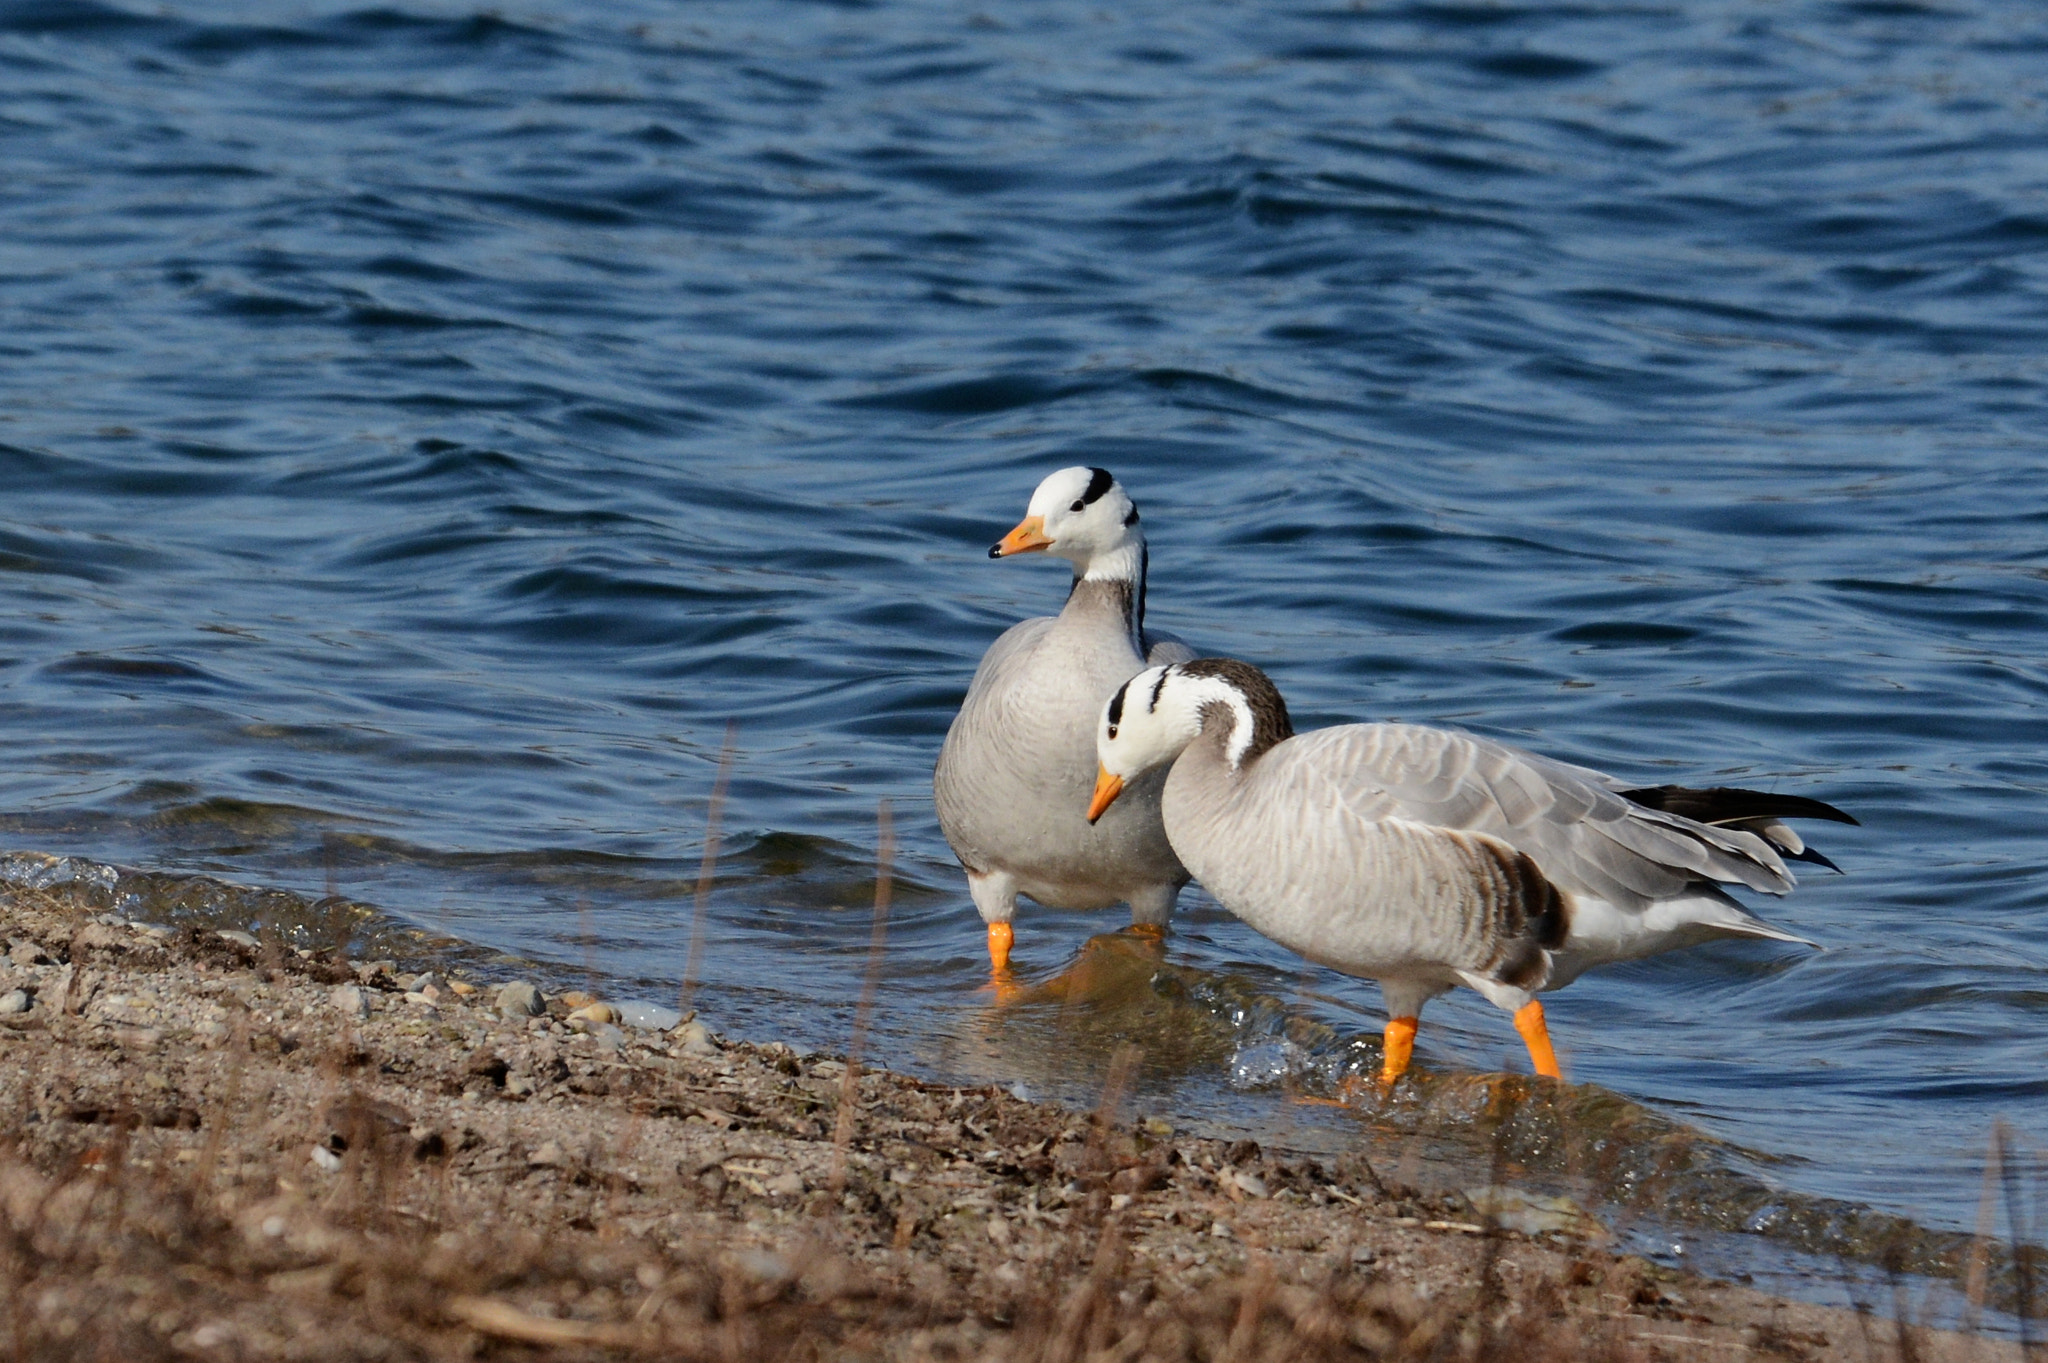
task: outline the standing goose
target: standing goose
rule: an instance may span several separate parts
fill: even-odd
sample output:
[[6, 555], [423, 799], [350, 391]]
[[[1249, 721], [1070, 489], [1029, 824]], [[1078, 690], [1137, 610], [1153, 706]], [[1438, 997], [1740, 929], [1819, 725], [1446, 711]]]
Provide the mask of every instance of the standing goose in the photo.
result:
[[1612, 778], [1468, 734], [1399, 723], [1344, 725], [1295, 736], [1279, 692], [1259, 669], [1231, 659], [1204, 659], [1140, 672], [1110, 697], [1098, 720], [1099, 773], [1090, 818], [1110, 809], [1128, 782], [1171, 762], [1161, 807], [1168, 838], [1191, 872], [1224, 906], [1262, 933], [1314, 961], [1380, 983], [1388, 1009], [1381, 1080], [1391, 1084], [1409, 1065], [1421, 1007], [1461, 982], [1513, 1015], [1538, 1074], [1561, 1078], [1536, 993], [1563, 986], [1591, 967], [1730, 936], [1811, 944], [1758, 920], [1718, 886], [1730, 883], [1781, 896], [1794, 886], [1783, 857], [1827, 863], [1780, 821], [1791, 816], [1857, 822], [1818, 800], [1722, 788], [1625, 790]]
[[1088, 909], [1129, 902], [1135, 927], [1161, 937], [1179, 889], [1189, 878], [1160, 825], [1159, 796], [1164, 777], [1136, 783], [1113, 816], [1098, 821], [1083, 817], [1095, 769], [1094, 723], [1107, 696], [1146, 664], [1192, 660], [1193, 649], [1144, 630], [1147, 552], [1137, 508], [1108, 471], [1076, 466], [1050, 474], [1034, 491], [1025, 519], [988, 551], [991, 559], [1042, 551], [1071, 561], [1075, 579], [1060, 615], [1027, 619], [1008, 629], [985, 653], [940, 751], [933, 777], [937, 814], [945, 836], [967, 873], [973, 900], [986, 923], [992, 968], [999, 979], [1007, 974], [1017, 896], [1022, 893], [1050, 907]]

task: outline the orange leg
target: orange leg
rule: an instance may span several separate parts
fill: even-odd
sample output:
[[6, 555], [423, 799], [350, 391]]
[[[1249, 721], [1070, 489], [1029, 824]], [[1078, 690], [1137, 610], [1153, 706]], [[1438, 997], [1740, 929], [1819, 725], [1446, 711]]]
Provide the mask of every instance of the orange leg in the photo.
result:
[[988, 946], [993, 974], [999, 977], [1006, 976], [1009, 970], [1009, 957], [1014, 941], [1014, 932], [1011, 924], [1007, 922], [989, 923], [987, 930]]
[[1163, 943], [1168, 934], [1167, 928], [1160, 924], [1133, 922], [1125, 930], [1128, 934], [1156, 943]]
[[1543, 1008], [1539, 1001], [1531, 1000], [1513, 1015], [1516, 1028], [1525, 1041], [1535, 1070], [1538, 1075], [1561, 1080], [1562, 1076], [1548, 1032]]
[[1418, 1028], [1418, 1018], [1414, 1016], [1390, 1018], [1385, 1027], [1383, 1035], [1383, 1065], [1379, 1081], [1384, 1085], [1392, 1085], [1404, 1074], [1411, 1062], [1414, 1043]]

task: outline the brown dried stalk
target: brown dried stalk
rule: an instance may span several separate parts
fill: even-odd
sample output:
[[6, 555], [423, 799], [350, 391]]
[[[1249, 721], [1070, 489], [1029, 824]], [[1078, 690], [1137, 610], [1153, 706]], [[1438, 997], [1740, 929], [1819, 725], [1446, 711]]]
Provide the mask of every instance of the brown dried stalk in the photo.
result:
[[2002, 1145], [1999, 1128], [1994, 1126], [1988, 1138], [1975, 1234], [1965, 1276], [1966, 1309], [1960, 1327], [1964, 1333], [1975, 1334], [1979, 1331], [1987, 1292], [1992, 1243], [1995, 1235], [1998, 1192], [2000, 1184]]
[[844, 1190], [847, 1151], [851, 1140], [858, 1095], [860, 1057], [877, 988], [882, 960], [885, 952], [887, 921], [893, 886], [892, 872], [894, 847], [893, 818], [889, 801], [885, 798], [878, 803], [878, 836], [877, 869], [872, 931], [862, 990], [857, 1006], [844, 1072], [835, 1133], [830, 1187], [835, 1195]]
[[715, 781], [708, 808], [704, 852], [695, 893], [690, 941], [679, 998], [679, 1010], [688, 1015], [702, 955], [702, 941], [708, 901], [720, 847], [720, 822], [727, 793], [738, 728], [737, 719], [728, 720], [721, 751]]

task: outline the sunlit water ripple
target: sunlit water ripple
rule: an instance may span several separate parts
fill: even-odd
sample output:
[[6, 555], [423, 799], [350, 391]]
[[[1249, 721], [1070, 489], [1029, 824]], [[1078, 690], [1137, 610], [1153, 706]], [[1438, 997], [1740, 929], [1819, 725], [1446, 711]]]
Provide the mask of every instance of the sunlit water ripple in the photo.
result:
[[[982, 648], [1012, 620], [1058, 606], [1060, 565], [985, 561], [1042, 473], [1071, 462], [1113, 467], [1146, 510], [1156, 625], [1269, 668], [1305, 726], [1369, 717], [1451, 722], [1640, 780], [1736, 782], [1827, 798], [1864, 820], [1817, 839], [1845, 868], [1765, 912], [1827, 948], [1718, 947], [1606, 972], [1555, 996], [1551, 1014], [1572, 1074], [1725, 1143], [1773, 1186], [1969, 1229], [1989, 1122], [2048, 1127], [2048, 917], [2042, 871], [2048, 549], [2041, 448], [2048, 204], [2038, 88], [2048, 17], [2021, 3], [1244, 6], [657, 5], [0, 4], [0, 487], [1, 836], [7, 844], [356, 900], [487, 948], [668, 992], [681, 973], [712, 775], [727, 719], [739, 722], [726, 847], [706, 929], [704, 1001], [722, 1027], [841, 1046], [867, 943], [877, 801], [892, 802], [902, 843], [878, 1034], [895, 1063], [1085, 1097], [1119, 1035], [1152, 1043], [1144, 1103], [1178, 1120], [1266, 1130], [1284, 1105], [1239, 1062], [1279, 1024], [1218, 1004], [1215, 1035], [1148, 1032], [1144, 1016], [983, 1018], [981, 931], [931, 815], [929, 765]], [[1329, 1056], [1379, 1018], [1372, 987], [1300, 967], [1191, 890], [1171, 952], [1177, 969], [1320, 1021]], [[1432, 1006], [1420, 1057], [1437, 1074], [1496, 1069], [1520, 1047], [1498, 1013], [1467, 996]], [[1115, 917], [1035, 912], [1022, 922], [1023, 959], [1049, 969]]]

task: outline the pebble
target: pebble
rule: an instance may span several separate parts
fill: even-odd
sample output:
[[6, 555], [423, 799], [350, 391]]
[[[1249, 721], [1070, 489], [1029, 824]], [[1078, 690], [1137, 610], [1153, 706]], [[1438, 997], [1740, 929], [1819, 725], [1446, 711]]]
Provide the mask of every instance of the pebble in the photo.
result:
[[225, 940], [237, 943], [249, 948], [258, 948], [260, 944], [259, 939], [248, 931], [231, 929], [218, 931], [217, 936]]
[[437, 1003], [451, 997], [453, 992], [447, 979], [437, 972], [425, 972], [400, 983], [408, 994], [421, 994], [431, 1001]]
[[356, 985], [341, 985], [335, 987], [329, 994], [334, 1006], [346, 1016], [359, 1019], [367, 1017], [369, 1012], [367, 995]]
[[692, 1021], [677, 1029], [675, 1035], [677, 1047], [685, 1054], [702, 1056], [716, 1054], [718, 1049], [710, 1031], [702, 1022]]
[[664, 1032], [672, 1030], [683, 1023], [683, 1016], [679, 1011], [656, 1004], [641, 1002], [627, 1002], [616, 1006], [616, 1020], [624, 1024], [638, 1029]]
[[1263, 1179], [1253, 1173], [1239, 1170], [1230, 1172], [1229, 1177], [1243, 1193], [1252, 1198], [1266, 1198], [1269, 1194], [1269, 1190]]
[[545, 1010], [545, 1003], [537, 987], [527, 981], [515, 981], [502, 986], [496, 998], [496, 1008], [501, 1015], [511, 1020], [541, 1016]]
[[1209, 1232], [1211, 1237], [1222, 1239], [1230, 1239], [1233, 1233], [1231, 1226], [1226, 1222], [1220, 1219], [1214, 1222]]
[[311, 1162], [324, 1171], [334, 1172], [340, 1169], [342, 1162], [341, 1157], [323, 1145], [316, 1145], [311, 1148]]
[[567, 1008], [573, 1010], [596, 1004], [599, 1000], [593, 995], [584, 991], [567, 991], [559, 996], [559, 1001]]
[[0, 1015], [6, 1015], [26, 1013], [31, 1008], [31, 1000], [29, 995], [21, 989], [14, 989], [0, 996]]
[[592, 1027], [590, 1034], [601, 1048], [614, 1051], [621, 1049], [626, 1041], [625, 1033], [619, 1028], [608, 1023], [602, 1023]]
[[1490, 1219], [1501, 1228], [1532, 1236], [1552, 1232], [1584, 1239], [1601, 1240], [1612, 1238], [1612, 1232], [1582, 1207], [1568, 1198], [1530, 1194], [1503, 1187], [1466, 1189], [1466, 1195], [1479, 1216]]
[[770, 1195], [778, 1197], [801, 1196], [806, 1190], [806, 1186], [801, 1176], [793, 1172], [788, 1172], [766, 1180], [763, 1186]]
[[580, 1020], [593, 1024], [611, 1024], [616, 1022], [617, 1016], [612, 1007], [600, 1002], [593, 1002], [576, 1007], [568, 1016], [570, 1021]]
[[793, 1268], [786, 1259], [767, 1251], [754, 1249], [742, 1249], [732, 1256], [733, 1265], [763, 1283], [776, 1284], [789, 1282], [795, 1276]]
[[565, 1166], [569, 1161], [558, 1142], [549, 1139], [527, 1156], [527, 1164], [531, 1167], [547, 1167], [556, 1168]]
[[536, 1083], [528, 1077], [515, 1075], [507, 1078], [505, 1082], [505, 1092], [517, 1096], [531, 1096], [536, 1090]]

